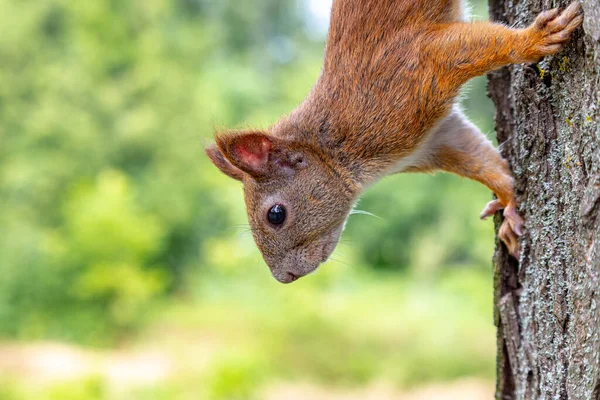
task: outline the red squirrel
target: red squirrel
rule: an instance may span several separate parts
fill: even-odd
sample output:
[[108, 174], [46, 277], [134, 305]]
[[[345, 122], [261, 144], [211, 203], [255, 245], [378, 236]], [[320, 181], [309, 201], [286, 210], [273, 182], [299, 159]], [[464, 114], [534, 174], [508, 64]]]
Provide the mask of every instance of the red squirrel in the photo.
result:
[[289, 283], [312, 272], [331, 255], [339, 240], [350, 212], [365, 188], [386, 175], [404, 172], [448, 171], [480, 182], [492, 190], [498, 198], [486, 206], [481, 215], [482, 220], [503, 209], [504, 219], [498, 234], [513, 256], [518, 257], [524, 219], [518, 214], [510, 168], [490, 141], [464, 115], [457, 106], [457, 96], [462, 85], [474, 77], [513, 63], [538, 62], [542, 57], [559, 52], [583, 21], [581, 5], [577, 0], [566, 7], [543, 12], [526, 29], [516, 29], [490, 22], [464, 22], [461, 0], [334, 0], [322, 74], [302, 104], [266, 131], [244, 131], [217, 133], [216, 143], [206, 148], [207, 155], [222, 172], [243, 183], [248, 216], [254, 239], [274, 277], [282, 283]]

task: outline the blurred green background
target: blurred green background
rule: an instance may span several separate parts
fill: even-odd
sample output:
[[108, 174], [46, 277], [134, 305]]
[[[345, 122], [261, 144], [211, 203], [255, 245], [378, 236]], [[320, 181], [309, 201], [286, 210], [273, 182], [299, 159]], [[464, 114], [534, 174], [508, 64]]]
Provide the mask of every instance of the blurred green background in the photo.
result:
[[[382, 218], [353, 215], [334, 258], [315, 274], [287, 287], [271, 278], [248, 232], [241, 185], [217, 172], [202, 151], [217, 127], [267, 127], [300, 102], [319, 74], [326, 32], [328, 2], [324, 0], [89, 0], [0, 0], [0, 345], [0, 399], [273, 399], [350, 397], [349, 393], [368, 393], [384, 386], [388, 393], [405, 393], [420, 387], [470, 378], [485, 385], [493, 379], [495, 344], [492, 310], [491, 260], [494, 236], [492, 222], [480, 222], [477, 215], [492, 195], [481, 185], [449, 175], [410, 175], [389, 177], [366, 193], [358, 207]], [[493, 132], [492, 105], [485, 95], [485, 79], [472, 81], [463, 101], [469, 115], [485, 133]], [[486, 5], [480, 0], [474, 6], [474, 17], [486, 18]]]

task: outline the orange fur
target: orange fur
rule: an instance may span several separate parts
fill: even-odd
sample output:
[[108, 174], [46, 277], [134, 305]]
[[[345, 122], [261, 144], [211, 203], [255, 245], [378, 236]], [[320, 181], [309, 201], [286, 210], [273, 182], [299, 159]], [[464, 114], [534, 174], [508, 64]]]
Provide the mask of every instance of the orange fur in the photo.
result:
[[[208, 148], [212, 158], [224, 172], [237, 178], [240, 170], [248, 173], [244, 180], [248, 212], [258, 245], [277, 278], [286, 282], [285, 272], [292, 276], [314, 269], [322, 260], [326, 240], [338, 240], [344, 220], [363, 187], [390, 173], [444, 170], [476, 180], [489, 187], [499, 198], [484, 210], [484, 217], [504, 208], [506, 220], [499, 233], [513, 254], [518, 255], [518, 237], [521, 233], [523, 221], [516, 211], [512, 178], [507, 164], [489, 142], [455, 107], [456, 97], [462, 85], [471, 78], [508, 64], [534, 61], [560, 50], [572, 33], [582, 22], [581, 7], [577, 1], [565, 10], [552, 10], [542, 13], [529, 28], [515, 29], [489, 22], [468, 23], [461, 21], [460, 1], [456, 0], [334, 0], [323, 73], [305, 100], [298, 108], [275, 124], [260, 140], [275, 150], [256, 153], [256, 133], [218, 135], [216, 147]], [[263, 210], [268, 201], [286, 202], [294, 211], [294, 224], [305, 224], [309, 218], [319, 222], [288, 227], [274, 232], [265, 226]], [[267, 161], [258, 172], [243, 155], [247, 153]], [[303, 157], [302, 169], [292, 161], [295, 157]], [[322, 185], [325, 193], [314, 193], [314, 185]], [[295, 268], [292, 263], [303, 263], [312, 267]], [[223, 165], [223, 159], [229, 160], [231, 165]], [[287, 166], [284, 175], [278, 168]], [[217, 157], [214, 152], [219, 150], [223, 157]]]

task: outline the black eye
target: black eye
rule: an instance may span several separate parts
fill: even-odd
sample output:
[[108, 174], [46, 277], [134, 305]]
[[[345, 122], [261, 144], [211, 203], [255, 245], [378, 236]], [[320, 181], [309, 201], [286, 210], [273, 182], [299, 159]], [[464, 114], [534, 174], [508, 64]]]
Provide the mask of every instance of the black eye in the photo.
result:
[[270, 223], [274, 225], [279, 225], [283, 224], [286, 218], [286, 209], [281, 205], [275, 205], [270, 209], [268, 213], [267, 218]]

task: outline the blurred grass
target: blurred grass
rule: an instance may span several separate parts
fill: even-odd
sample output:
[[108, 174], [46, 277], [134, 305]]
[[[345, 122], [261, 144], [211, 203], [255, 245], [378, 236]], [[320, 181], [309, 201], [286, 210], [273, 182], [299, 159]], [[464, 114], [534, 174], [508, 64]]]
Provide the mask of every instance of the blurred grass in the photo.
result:
[[[101, 369], [70, 380], [57, 379], [31, 386], [29, 376], [21, 370], [0, 370], [0, 399], [260, 399], [264, 389], [277, 382], [299, 381], [335, 387], [358, 387], [382, 380], [402, 388], [471, 376], [490, 378], [493, 372], [494, 336], [492, 320], [490, 263], [493, 247], [493, 227], [476, 216], [492, 195], [477, 183], [444, 174], [392, 176], [367, 191], [358, 208], [380, 215], [381, 220], [358, 214], [351, 218], [338, 251], [321, 271], [286, 288], [273, 281], [249, 234], [240, 184], [219, 174], [202, 153], [215, 129], [251, 126], [265, 128], [300, 102], [319, 74], [325, 37], [311, 24], [306, 2], [293, 0], [257, 0], [252, 2], [181, 0], [71, 2], [67, 0], [0, 0], [0, 24], [6, 28], [0, 42], [0, 227], [0, 337], [15, 348], [49, 340], [84, 347], [93, 352], [156, 351], [179, 366], [164, 380], [137, 388], [118, 386]], [[471, 118], [487, 133], [492, 132], [492, 105], [485, 95], [485, 79], [473, 80], [463, 102]], [[485, 1], [477, 1], [474, 14], [485, 17]], [[8, 355], [0, 350], [0, 366]]]
[[3, 399], [22, 399], [35, 393], [36, 399], [54, 399], [55, 393], [66, 391], [74, 398], [106, 399], [191, 398], [214, 399], [258, 399], [268, 385], [280, 381], [314, 382], [323, 386], [355, 387], [382, 380], [404, 389], [436, 381], [448, 381], [467, 376], [492, 379], [494, 370], [494, 330], [490, 320], [491, 296], [485, 288], [491, 281], [488, 273], [452, 269], [433, 280], [411, 276], [383, 275], [361, 268], [348, 271], [346, 266], [328, 265], [326, 270], [311, 279], [298, 282], [295, 288], [264, 284], [263, 280], [250, 278], [244, 282], [217, 275], [207, 281], [207, 287], [200, 287], [194, 303], [165, 305], [152, 319], [152, 324], [136, 341], [136, 347], [160, 351], [176, 363], [176, 374], [160, 384], [143, 388], [116, 388], [107, 380], [96, 377], [49, 387], [45, 392], [33, 391], [29, 385], [4, 386]]

